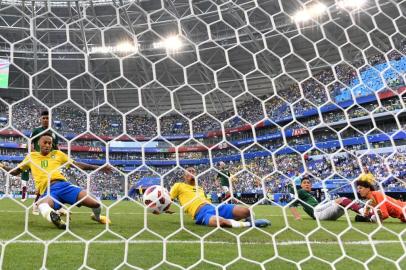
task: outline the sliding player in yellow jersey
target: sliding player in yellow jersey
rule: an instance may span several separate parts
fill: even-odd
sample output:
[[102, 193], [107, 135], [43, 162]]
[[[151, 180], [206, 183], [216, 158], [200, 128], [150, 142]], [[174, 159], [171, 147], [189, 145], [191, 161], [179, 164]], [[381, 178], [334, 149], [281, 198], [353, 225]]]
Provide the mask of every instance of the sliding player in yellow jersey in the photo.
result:
[[[252, 222], [251, 219], [251, 211], [246, 207], [240, 206], [233, 204], [223, 204], [218, 207], [218, 216], [216, 216], [216, 208], [206, 196], [203, 188], [196, 185], [195, 179], [196, 171], [192, 166], [186, 169], [184, 176], [184, 182], [175, 183], [171, 189], [170, 194], [172, 200], [176, 199], [179, 201], [180, 205], [184, 207], [184, 211], [194, 219], [196, 224], [211, 226], [217, 226], [217, 217], [219, 226], [224, 227], [251, 227], [249, 226], [264, 227], [270, 225], [269, 221], [265, 219], [259, 219]], [[240, 221], [244, 219], [246, 221]]]
[[[67, 203], [72, 205], [79, 202], [78, 206], [86, 206], [92, 209], [93, 213], [91, 218], [96, 221], [103, 224], [110, 223], [107, 217], [101, 215], [101, 206], [100, 202], [93, 198], [85, 191], [67, 181], [65, 177], [60, 171], [61, 167], [72, 164], [84, 170], [93, 170], [100, 167], [88, 164], [74, 161], [69, 159], [67, 155], [61, 151], [57, 150], [52, 150], [53, 138], [51, 133], [43, 133], [39, 138], [40, 152], [30, 152], [21, 163], [15, 168], [10, 168], [0, 163], [0, 168], [10, 172], [10, 174], [15, 176], [20, 174], [24, 171], [30, 169], [34, 179], [36, 188], [42, 196], [38, 202], [39, 210], [42, 216], [60, 229], [65, 229], [66, 225], [55, 210], [61, 209], [61, 204]], [[111, 172], [111, 168], [108, 165], [101, 170], [107, 173]]]

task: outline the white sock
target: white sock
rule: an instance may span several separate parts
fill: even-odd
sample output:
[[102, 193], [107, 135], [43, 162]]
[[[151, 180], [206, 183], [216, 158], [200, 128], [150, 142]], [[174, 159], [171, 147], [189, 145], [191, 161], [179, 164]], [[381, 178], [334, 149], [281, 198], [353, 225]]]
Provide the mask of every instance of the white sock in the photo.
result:
[[54, 210], [48, 205], [50, 204], [45, 203], [41, 203], [38, 207], [40, 212], [42, 216], [50, 222], [52, 222], [50, 215], [50, 213]]
[[252, 226], [251, 225], [251, 223], [250, 222], [246, 222], [238, 221], [232, 219], [228, 219], [230, 222], [233, 228], [248, 227]]

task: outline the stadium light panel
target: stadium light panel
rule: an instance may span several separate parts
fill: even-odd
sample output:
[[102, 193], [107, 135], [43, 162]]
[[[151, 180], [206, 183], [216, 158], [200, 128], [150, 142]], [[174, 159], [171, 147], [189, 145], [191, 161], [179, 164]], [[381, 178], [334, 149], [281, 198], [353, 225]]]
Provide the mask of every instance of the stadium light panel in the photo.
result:
[[356, 9], [360, 8], [366, 4], [367, 0], [356, 0], [358, 1], [350, 0], [341, 0], [337, 1], [337, 6], [340, 8], [345, 8]]
[[178, 36], [170, 36], [168, 37], [162, 41], [153, 43], [153, 48], [164, 48], [171, 51], [176, 51], [182, 48], [183, 46], [183, 44], [181, 40]]
[[304, 22], [316, 17], [320, 16], [327, 10], [327, 6], [322, 3], [318, 3], [297, 12], [293, 17], [294, 21], [297, 22]]
[[115, 46], [99, 46], [91, 47], [89, 51], [91, 52], [89, 53], [127, 53], [138, 52], [138, 47], [128, 42], [124, 42], [120, 43]]

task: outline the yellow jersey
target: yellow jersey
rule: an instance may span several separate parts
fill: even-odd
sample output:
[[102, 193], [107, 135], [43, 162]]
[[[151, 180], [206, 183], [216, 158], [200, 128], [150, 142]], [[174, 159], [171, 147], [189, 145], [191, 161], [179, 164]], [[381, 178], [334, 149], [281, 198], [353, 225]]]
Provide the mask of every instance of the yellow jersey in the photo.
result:
[[370, 173], [361, 173], [360, 178], [359, 176], [359, 180], [369, 182], [371, 184], [375, 184], [375, 178], [372, 173], [368, 172]]
[[36, 189], [42, 194], [46, 191], [48, 184], [48, 179], [51, 182], [55, 180], [66, 180], [65, 176], [60, 172], [61, 167], [71, 161], [66, 154], [59, 150], [52, 150], [48, 155], [44, 156], [39, 152], [32, 152], [27, 155], [24, 159], [18, 166], [19, 169], [24, 171], [30, 169], [32, 173], [34, 180]]
[[197, 209], [203, 204], [211, 203], [211, 201], [206, 198], [203, 188], [197, 186], [191, 185], [184, 183], [176, 183], [171, 187], [170, 195], [172, 200], [178, 199], [181, 206], [184, 206], [185, 213], [190, 214], [194, 219]]

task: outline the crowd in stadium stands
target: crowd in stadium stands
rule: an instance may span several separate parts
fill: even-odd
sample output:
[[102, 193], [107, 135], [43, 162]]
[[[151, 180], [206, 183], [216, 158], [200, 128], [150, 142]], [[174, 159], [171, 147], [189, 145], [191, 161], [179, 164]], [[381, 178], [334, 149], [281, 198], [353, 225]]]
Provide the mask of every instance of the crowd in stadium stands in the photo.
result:
[[72, 103], [66, 103], [57, 107], [52, 110], [52, 117], [53, 123], [52, 127], [58, 131], [64, 134], [79, 134], [84, 132], [87, 128], [86, 121], [86, 113], [83, 111], [74, 107], [73, 107]]
[[221, 123], [206, 114], [204, 114], [204, 115], [197, 118], [192, 122], [192, 125], [194, 134], [199, 133], [206, 133], [210, 131], [221, 130]]
[[[94, 195], [103, 199], [114, 200], [118, 198], [118, 196], [123, 196], [125, 192], [124, 188], [125, 184], [125, 177], [119, 173], [115, 171], [111, 174], [107, 174], [99, 172], [94, 173], [88, 176], [76, 169], [70, 169], [68, 170], [64, 169], [64, 173], [70, 181], [83, 188], [89, 190]], [[89, 187], [87, 185], [89, 179]]]
[[[113, 117], [108, 117], [100, 116], [95, 118], [91, 118], [90, 130], [97, 135], [105, 135], [116, 136], [122, 133], [122, 122]], [[349, 118], [353, 118], [367, 116], [369, 112], [373, 111], [377, 113], [381, 112], [397, 110], [402, 108], [402, 104], [398, 98], [382, 101], [382, 107], [377, 110], [378, 103], [372, 103], [361, 106], [354, 106], [347, 111]], [[139, 123], [135, 124], [130, 121], [127, 125], [127, 134], [134, 135], [156, 136], [156, 126], [151, 119], [144, 117], [131, 117], [131, 119], [137, 118]], [[189, 131], [189, 124], [186, 120], [173, 119], [169, 117], [161, 119], [161, 133], [165, 136], [177, 134], [187, 134]], [[197, 118], [198, 121], [193, 121], [193, 131], [196, 133], [206, 132], [212, 130], [221, 130], [220, 122], [212, 121], [209, 116]], [[78, 128], [86, 125], [86, 118], [74, 117], [77, 124], [73, 125], [70, 120], [68, 125], [63, 124], [59, 127], [54, 125], [55, 130], [64, 134], [79, 130], [83, 132], [86, 130]], [[345, 115], [342, 111], [338, 113], [336, 112], [324, 113], [323, 117], [324, 122], [329, 123], [345, 120]], [[13, 125], [18, 129], [26, 130], [35, 126], [36, 121], [31, 119], [23, 121], [13, 121]], [[318, 116], [312, 116], [299, 121], [303, 125], [309, 127], [320, 124], [320, 120]], [[240, 117], [235, 117], [223, 124], [227, 128], [238, 127], [245, 123]], [[275, 119], [274, 114], [283, 117], [290, 115], [288, 107], [286, 107], [285, 114], [281, 111], [273, 109], [270, 115], [273, 120]], [[246, 107], [246, 109], [256, 115], [260, 115], [263, 113], [257, 111], [251, 107]], [[259, 118], [250, 118], [248, 119], [252, 124], [264, 118], [262, 116]], [[92, 147], [95, 142], [77, 141], [75, 143], [87, 144]], [[288, 128], [297, 128], [302, 127], [296, 122], [293, 124], [289, 124]], [[171, 129], [171, 126], [178, 124], [176, 128]], [[54, 116], [56, 120], [62, 118]], [[70, 119], [69, 117], [64, 117], [63, 119]], [[143, 123], [138, 119], [144, 119]], [[135, 126], [139, 131], [134, 130]], [[14, 118], [21, 119], [19, 116]]]
[[0, 136], [0, 142], [4, 142], [21, 143], [27, 143], [27, 141], [24, 137], [18, 136]]
[[[356, 158], [348, 154], [333, 157], [332, 160], [324, 158], [315, 160], [308, 159], [304, 165], [299, 155], [285, 155], [277, 156], [275, 162], [269, 157], [256, 158], [246, 161], [245, 165], [237, 161], [228, 162], [227, 166], [232, 174], [233, 192], [238, 193], [255, 193], [270, 192], [275, 193], [286, 192], [286, 185], [296, 173], [306, 171], [316, 182], [322, 179], [342, 179], [355, 180], [361, 172], [360, 163], [367, 164], [370, 170], [387, 191], [405, 190], [406, 186], [406, 174], [405, 170], [406, 156], [404, 151], [391, 156], [384, 154], [378, 155], [374, 154], [363, 156], [358, 163]], [[97, 196], [106, 199], [115, 199], [119, 196], [124, 196], [124, 187], [125, 179], [124, 175], [117, 172], [109, 175], [98, 172], [88, 176], [75, 168], [71, 167], [70, 169], [63, 169], [63, 172], [70, 181], [84, 188], [88, 189]], [[137, 171], [128, 176], [129, 188], [133, 185], [142, 177], [158, 177], [161, 173], [164, 185], [169, 188], [174, 183], [182, 179], [183, 169], [171, 167], [151, 167], [156, 173], [147, 170]], [[218, 172], [207, 165], [196, 165], [199, 174], [198, 179], [199, 185], [203, 186], [207, 192], [220, 192], [215, 180]], [[9, 192], [17, 194], [20, 190], [20, 182], [18, 178], [10, 177]], [[339, 191], [343, 192], [351, 191], [351, 186], [348, 184]], [[0, 194], [6, 192], [4, 183], [0, 183]], [[1, 182], [7, 181], [7, 177], [0, 171]], [[33, 192], [32, 180], [29, 182], [29, 190]], [[333, 171], [331, 162], [335, 165], [335, 171]], [[89, 186], [86, 179], [90, 179]], [[217, 164], [213, 167], [218, 169]]]
[[27, 150], [25, 149], [20, 149], [4, 148], [0, 148], [0, 155], [13, 156], [25, 156], [27, 152]]
[[126, 129], [128, 135], [133, 136], [138, 136], [140, 135], [148, 137], [153, 137], [157, 136], [157, 123], [155, 119], [149, 116], [144, 116], [132, 114], [130, 114], [126, 116]]
[[81, 146], [98, 147], [106, 147], [106, 144], [103, 142], [95, 139], [93, 140], [82, 140], [78, 139], [71, 142], [71, 146]]
[[123, 120], [121, 115], [117, 113], [111, 115], [99, 114], [91, 114], [90, 117], [90, 131], [99, 136], [110, 136], [114, 137], [119, 135], [123, 133]]
[[237, 111], [238, 113], [241, 117], [243, 119], [247, 122], [253, 125], [259, 122], [265, 118], [264, 112], [263, 111], [263, 107], [261, 103], [258, 99], [252, 98], [252, 99], [243, 103], [244, 104], [237, 105]]
[[[312, 137], [308, 134], [303, 134], [299, 136], [286, 137], [287, 146], [294, 147], [299, 145], [312, 144], [315, 142], [323, 142], [364, 136], [364, 133], [369, 132], [368, 135], [377, 135], [383, 132], [386, 134], [400, 130], [394, 121], [385, 120], [384, 122], [377, 122], [378, 129], [373, 129], [373, 124], [362, 124], [347, 128], [339, 132], [326, 128], [321, 128], [312, 132]], [[281, 138], [260, 142], [251, 146], [247, 145], [242, 145], [239, 149], [227, 143], [217, 149], [213, 149], [211, 153], [212, 158], [232, 155], [240, 155], [240, 150], [244, 150], [244, 153], [256, 152], [260, 151], [269, 150], [274, 151], [284, 146], [284, 140]], [[111, 160], [142, 160], [142, 153], [120, 152], [110, 152], [108, 153]], [[71, 151], [72, 158], [91, 159], [105, 159], [106, 152], [83, 152]], [[162, 152], [158, 153], [154, 152], [145, 152], [145, 160], [176, 160], [176, 154]], [[192, 159], [209, 158], [209, 154], [206, 150], [202, 152], [178, 152], [179, 159]], [[27, 149], [0, 148], [0, 155], [13, 156], [24, 156]], [[75, 140], [70, 146], [80, 145], [91, 146], [103, 146], [103, 143], [96, 141]], [[263, 134], [268, 134], [278, 131], [275, 127], [268, 127], [257, 132], [257, 138]], [[338, 149], [336, 148], [323, 149], [323, 151], [332, 153]], [[16, 137], [12, 140], [23, 143], [25, 139], [16, 139]], [[0, 141], [7, 141], [7, 137], [2, 136]], [[234, 138], [236, 140], [243, 138], [241, 134]], [[405, 124], [403, 120], [401, 128], [405, 129]]]
[[[309, 154], [286, 154], [246, 159], [244, 164], [239, 161], [226, 162], [233, 176], [233, 188], [235, 192], [286, 192], [286, 184], [296, 173], [305, 171], [317, 181], [321, 179], [345, 178], [351, 180], [355, 179], [361, 172], [361, 163], [366, 165], [388, 191], [406, 189], [406, 153], [402, 152], [389, 156], [385, 154], [369, 154], [361, 157], [353, 155], [357, 150], [366, 149], [365, 145], [346, 146], [347, 152], [343, 151], [338, 155], [314, 157], [324, 153], [319, 150], [310, 151]], [[314, 74], [312, 78], [299, 83], [293, 82], [287, 89], [277, 90], [275, 96], [259, 98], [265, 101], [264, 108], [258, 98], [250, 98], [236, 104], [236, 108], [212, 115], [223, 123], [224, 128], [234, 128], [249, 123], [254, 124], [268, 117], [274, 121], [280, 121], [287, 117], [300, 116], [306, 111], [328, 103], [341, 94], [344, 88], [349, 86], [358, 75], [353, 67], [363, 67], [364, 63], [356, 62], [349, 65], [344, 63], [334, 66], [334, 72], [330, 69], [322, 70]], [[178, 114], [167, 115], [159, 118], [133, 113], [123, 116], [114, 110], [103, 108], [92, 110], [89, 114], [89, 124], [84, 111], [73, 109], [72, 104], [66, 104], [52, 109], [53, 128], [61, 134], [77, 134], [86, 132], [88, 123], [91, 132], [100, 136], [116, 136], [123, 133], [123, 120], [126, 119], [126, 133], [132, 136], [139, 136], [153, 137], [157, 136], [157, 125], [159, 124], [161, 135], [166, 136], [190, 133], [190, 121]], [[308, 134], [258, 143], [262, 146], [254, 146], [244, 150], [244, 153], [278, 149], [284, 145], [293, 146], [361, 136], [365, 133], [369, 135], [399, 131], [399, 126], [393, 121], [376, 121], [376, 125], [381, 131], [375, 129], [373, 124], [364, 123], [355, 125], [339, 133], [330, 129], [320, 129], [312, 131], [312, 137]], [[286, 121], [279, 125], [289, 129], [313, 127], [322, 123], [334, 123], [346, 120], [346, 115], [351, 119], [367, 116], [378, 113], [403, 109], [406, 97], [395, 97], [378, 102], [356, 105], [344, 110], [340, 110], [309, 117], [299, 118], [293, 122]], [[117, 172], [112, 175], [97, 173], [90, 175], [89, 189], [93, 194], [106, 199], [113, 199], [124, 195], [125, 177]], [[38, 125], [38, 115], [46, 108], [28, 99], [12, 106], [12, 126], [19, 130], [29, 131]], [[145, 153], [144, 158], [148, 160], [200, 159], [210, 157], [208, 152], [186, 152], [177, 154], [171, 153]], [[205, 164], [195, 166], [200, 174], [197, 181], [208, 191], [220, 191], [215, 182], [217, 171]], [[221, 123], [204, 114], [191, 121], [193, 133], [204, 133], [215, 130], [221, 130]], [[163, 174], [163, 183], [168, 187], [182, 178], [183, 170], [170, 167], [151, 167], [156, 173]], [[87, 188], [87, 176], [76, 169], [63, 169], [70, 181]], [[240, 154], [239, 149], [226, 145], [210, 152], [212, 157], [219, 157]], [[105, 159], [106, 153], [71, 151], [72, 158], [91, 159]], [[108, 154], [111, 160], [142, 160], [141, 153], [112, 153]], [[17, 178], [7, 177], [0, 171], [0, 182], [10, 181], [9, 190], [13, 193], [19, 193], [20, 184]], [[143, 176], [149, 177], [157, 176], [154, 172], [146, 170], [133, 173], [128, 176], [129, 187]], [[25, 156], [26, 149], [0, 148], [0, 155], [15, 156]], [[397, 75], [384, 83], [391, 89], [406, 85], [401, 76]], [[105, 146], [102, 142], [95, 140], [75, 140], [72, 145], [100, 147]], [[253, 137], [251, 130], [230, 135], [226, 138], [229, 142]], [[273, 125], [256, 131], [256, 137], [282, 131], [281, 127]], [[23, 137], [0, 136], [0, 142], [28, 143]], [[378, 54], [368, 59], [370, 66], [386, 63], [386, 59]], [[388, 60], [399, 60], [401, 56], [398, 52], [392, 52], [388, 54]], [[7, 106], [0, 106], [0, 117], [7, 118]], [[200, 140], [206, 144], [219, 142], [216, 138]], [[196, 113], [183, 113], [189, 119], [196, 117]], [[5, 185], [0, 184], [0, 194], [6, 192]], [[405, 121], [400, 121], [401, 130], [406, 130]], [[336, 148], [322, 150], [329, 153], [339, 150]], [[0, 127], [7, 126], [7, 121], [1, 120]], [[347, 185], [341, 191], [351, 190], [351, 186]], [[400, 51], [406, 55], [406, 45]], [[32, 180], [29, 185], [29, 190], [33, 191]], [[359, 72], [366, 71], [369, 67], [364, 67]]]
[[[271, 189], [274, 192], [283, 192], [286, 184], [290, 179], [282, 175], [293, 177], [295, 172], [304, 170], [303, 164], [298, 156], [292, 155], [286, 155], [276, 159], [275, 165], [270, 157], [258, 158], [250, 160], [243, 165], [239, 162], [229, 162], [228, 167], [233, 176], [233, 188], [236, 193], [253, 192], [262, 191], [261, 178], [264, 178], [265, 190]], [[337, 157], [332, 160], [335, 164], [337, 173], [335, 176], [331, 169], [330, 162], [322, 159], [311, 163], [307, 162], [307, 172], [317, 179], [321, 179], [321, 177], [340, 178], [344, 177], [350, 180], [355, 179], [361, 172], [360, 167], [356, 160], [346, 157], [339, 158]], [[396, 178], [390, 182], [389, 188], [396, 186], [401, 186], [406, 187], [406, 183], [398, 180], [406, 181], [405, 166], [405, 156], [402, 152], [387, 160], [392, 173]], [[200, 174], [198, 178], [199, 184], [203, 186], [207, 191], [217, 191], [218, 187], [215, 182], [217, 171], [209, 168], [207, 165], [198, 165], [197, 169]], [[388, 175], [385, 171], [387, 169], [382, 161], [385, 155], [376, 156], [374, 155], [369, 155], [361, 160], [369, 165], [371, 172], [376, 175], [378, 181], [382, 181], [386, 180], [385, 176]], [[174, 183], [182, 179], [183, 170], [178, 169], [168, 172], [172, 168], [154, 167], [153, 169], [159, 173], [167, 173], [163, 178], [163, 182], [168, 188]], [[133, 184], [141, 177], [135, 177], [129, 176], [130, 183]], [[143, 176], [158, 176], [155, 174], [151, 173], [147, 173]], [[383, 182], [386, 187], [389, 183]]]
[[190, 127], [189, 122], [187, 119], [179, 115], [175, 115], [173, 116], [164, 116], [160, 118], [159, 122], [161, 130], [161, 135], [166, 136], [184, 134], [188, 134], [190, 133], [189, 128]]
[[[58, 107], [53, 110], [53, 128], [58, 132], [64, 134], [76, 134], [86, 132], [86, 115], [79, 110], [72, 112], [68, 112], [67, 106], [63, 107]], [[95, 114], [91, 113], [89, 126], [91, 132], [100, 136], [116, 136], [123, 133], [123, 121], [120, 114], [112, 115]], [[237, 106], [237, 110], [241, 117], [236, 116], [229, 119], [224, 123], [224, 128], [234, 128], [249, 123], [253, 124], [266, 118], [262, 111], [262, 107], [258, 100], [255, 99], [245, 102]], [[15, 128], [19, 130], [29, 130], [38, 125], [37, 117], [41, 111], [35, 104], [31, 104], [27, 100], [22, 103], [15, 105], [13, 111], [12, 123]], [[395, 97], [390, 99], [381, 101], [381, 106], [376, 102], [353, 106], [346, 111], [350, 119], [359, 117], [368, 116], [369, 112], [373, 112], [377, 113], [402, 109], [402, 103], [398, 97]], [[150, 137], [157, 135], [157, 119], [143, 116], [127, 115], [127, 134], [134, 136], [139, 135]], [[162, 136], [167, 136], [181, 134], [189, 134], [189, 121], [185, 118], [176, 115], [174, 116], [165, 116], [160, 118], [159, 122]], [[292, 115], [289, 106], [279, 98], [272, 97], [269, 101], [265, 102], [265, 107], [269, 118], [275, 121]], [[215, 130], [221, 130], [221, 124], [207, 115], [204, 115], [192, 121], [192, 128], [194, 133], [203, 133]], [[322, 123], [318, 115], [301, 119], [292, 124], [288, 121], [285, 125], [290, 128], [311, 127]], [[333, 112], [323, 113], [323, 119], [325, 123], [330, 123], [345, 120], [345, 115], [343, 110]], [[317, 107], [306, 101], [301, 101], [293, 106], [296, 116], [304, 111]], [[28, 111], [33, 112], [28, 114], [31, 117], [27, 117]]]
[[76, 152], [72, 151], [71, 154], [72, 158], [77, 159], [105, 159], [106, 155], [106, 153], [104, 152]]
[[37, 103], [35, 103], [30, 99], [26, 99], [18, 104], [15, 104], [12, 108], [12, 121], [11, 123], [14, 128], [21, 131], [30, 131], [39, 125], [39, 117], [41, 112], [46, 108]]

